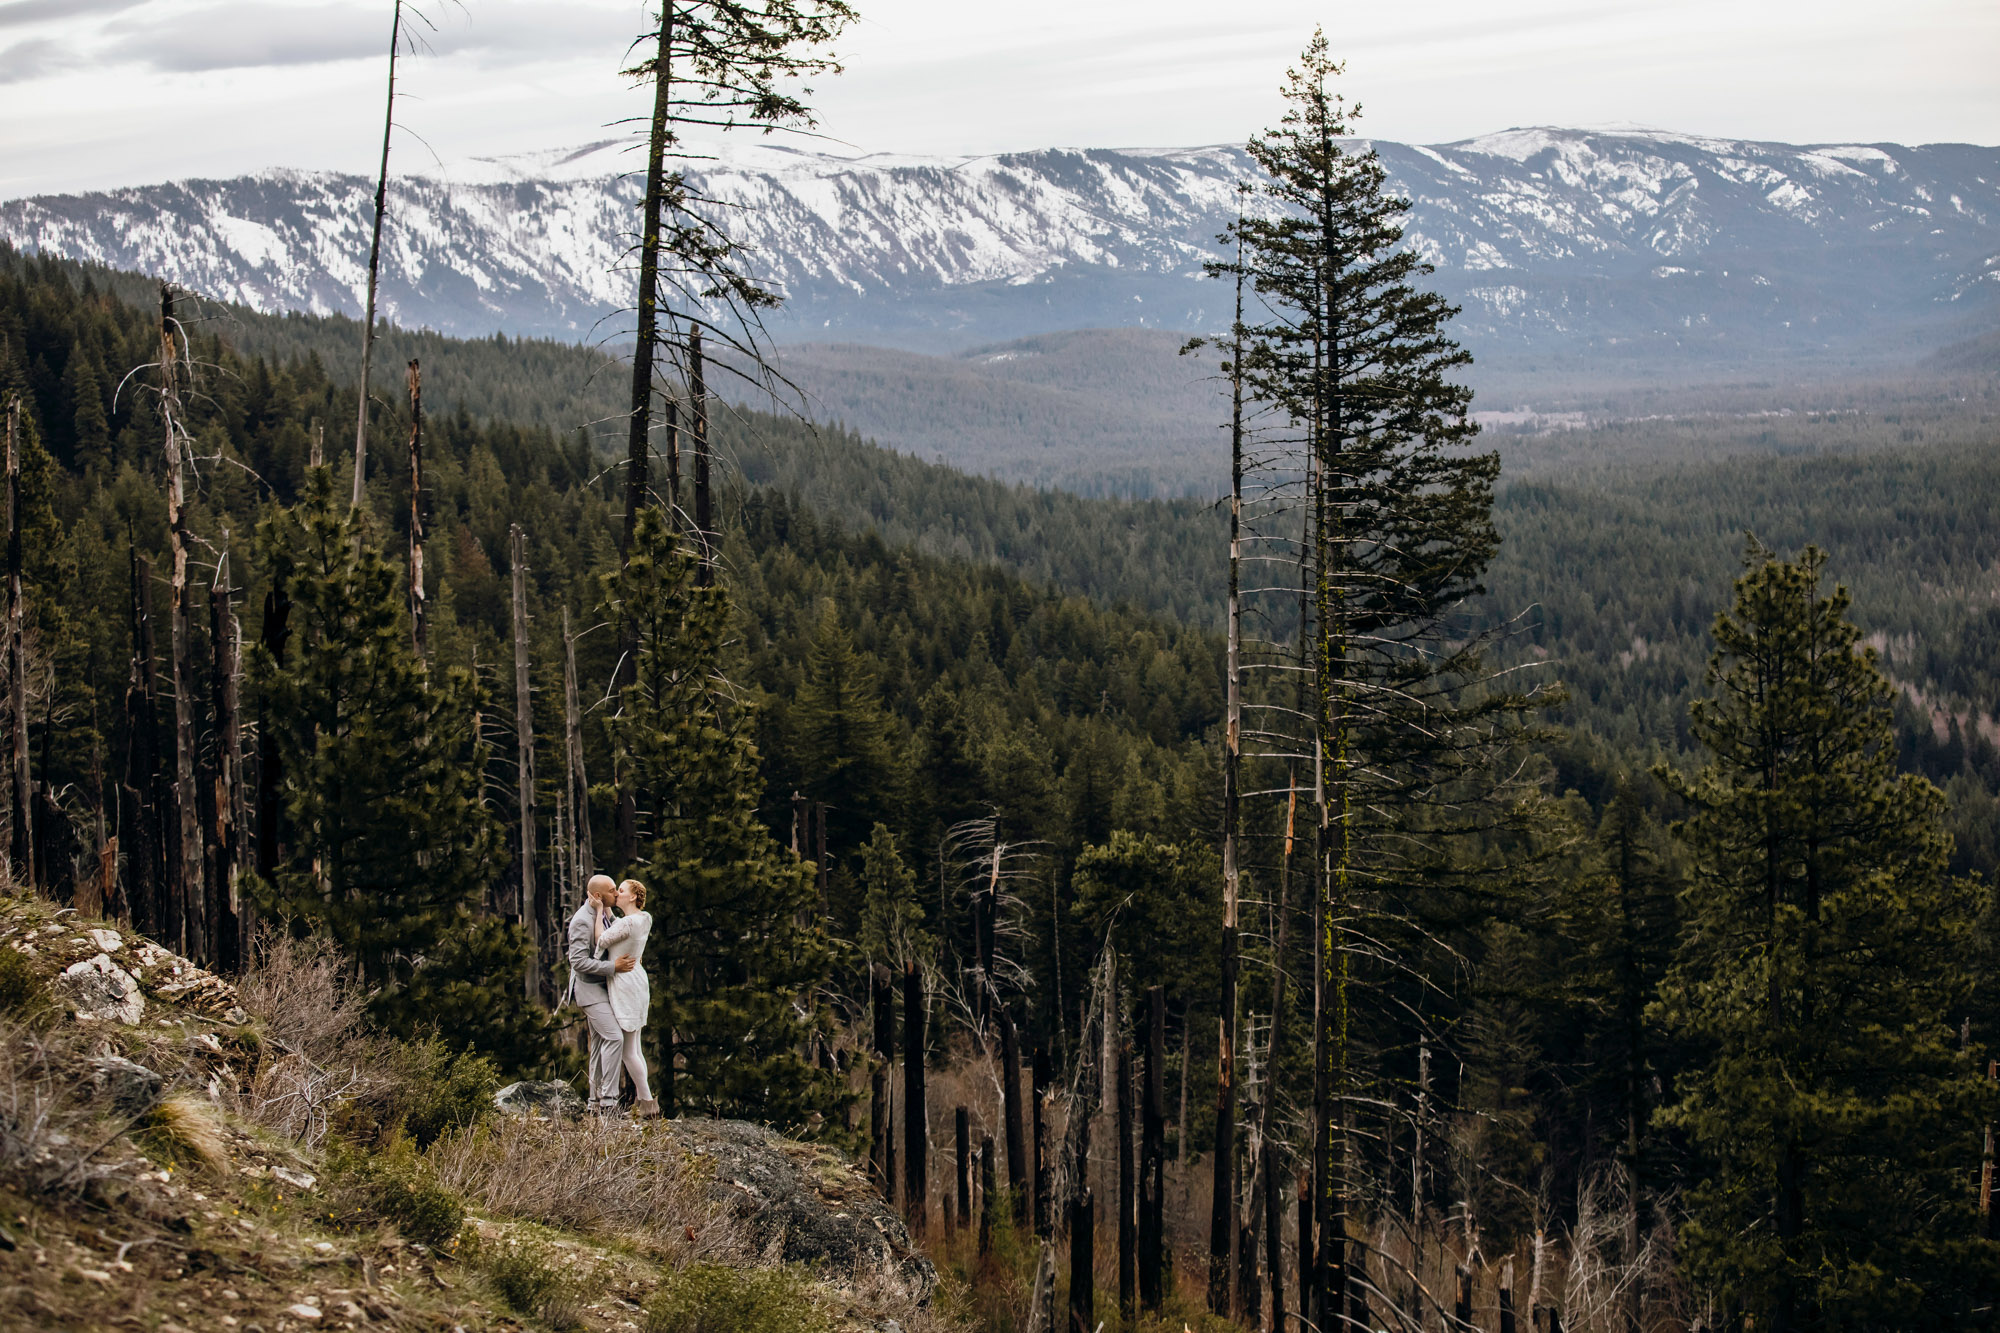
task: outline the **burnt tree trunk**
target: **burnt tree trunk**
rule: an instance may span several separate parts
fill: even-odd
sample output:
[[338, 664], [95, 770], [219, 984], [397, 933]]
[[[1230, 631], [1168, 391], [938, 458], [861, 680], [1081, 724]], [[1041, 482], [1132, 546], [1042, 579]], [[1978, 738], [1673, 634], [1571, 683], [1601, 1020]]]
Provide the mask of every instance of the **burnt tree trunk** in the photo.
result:
[[26, 670], [20, 488], [19, 395], [9, 401], [6, 426], [7, 544], [8, 567], [6, 645], [9, 682], [11, 810], [9, 846], [15, 882], [35, 887], [40, 881], [35, 863], [34, 798], [30, 761], [26, 696]]
[[971, 1220], [971, 1194], [972, 1184], [970, 1154], [970, 1130], [968, 1109], [962, 1105], [955, 1109], [956, 1189], [957, 1194], [956, 1225], [961, 1229], [969, 1228]]
[[1276, 1143], [1268, 1135], [1262, 1143], [1264, 1188], [1263, 1201], [1266, 1261], [1265, 1270], [1270, 1296], [1271, 1315], [1270, 1326], [1273, 1333], [1281, 1333], [1285, 1326], [1286, 1305], [1282, 1250], [1283, 1211], [1278, 1179], [1279, 1154]]
[[894, 1203], [896, 1184], [890, 1172], [892, 1126], [889, 1102], [889, 1077], [894, 1058], [894, 1018], [892, 977], [885, 965], [873, 963], [870, 968], [874, 1058], [871, 1074], [870, 1135], [870, 1172], [887, 1201]]
[[564, 647], [565, 777], [571, 810], [571, 849], [573, 868], [570, 878], [563, 886], [564, 898], [560, 914], [566, 916], [571, 907], [568, 894], [580, 891], [582, 883], [595, 869], [590, 812], [590, 796], [585, 765], [574, 635], [571, 631], [567, 604], [562, 607], [562, 630]]
[[912, 1227], [920, 1233], [927, 1227], [928, 1218], [926, 1069], [925, 1064], [926, 1023], [923, 978], [919, 967], [913, 959], [905, 964], [903, 992], [904, 1010], [904, 1045], [905, 1211]]
[[1021, 1104], [1020, 1080], [1021, 1076], [1018, 1034], [1010, 1014], [995, 998], [994, 1008], [1001, 1039], [1003, 1115], [1007, 1147], [1008, 1184], [1014, 1224], [1019, 1227], [1027, 1223], [1030, 1200], [1025, 1118]]
[[1312, 1309], [1317, 1257], [1314, 1244], [1313, 1210], [1314, 1196], [1310, 1170], [1300, 1174], [1297, 1187], [1297, 1255], [1299, 1308], [1302, 1322], [1306, 1312]]
[[1032, 1118], [1034, 1174], [1034, 1232], [1038, 1238], [1048, 1241], [1054, 1234], [1053, 1158], [1049, 1150], [1051, 1099], [1051, 1057], [1046, 1048], [1037, 1046], [1032, 1058]]
[[193, 704], [195, 687], [189, 583], [189, 536], [186, 511], [182, 429], [179, 422], [178, 359], [172, 290], [161, 287], [160, 345], [167, 498], [167, 517], [170, 554], [170, 650], [175, 723], [174, 805], [176, 814], [172, 883], [174, 934], [183, 955], [205, 963], [214, 960], [213, 926], [205, 907], [202, 840], [196, 779], [197, 741]]
[[705, 368], [701, 328], [697, 323], [690, 333], [689, 366], [689, 393], [693, 458], [694, 520], [699, 552], [698, 586], [709, 586], [713, 583], [714, 539], [711, 486], [711, 445], [709, 427], [709, 408], [705, 382]]
[[[268, 884], [274, 880], [280, 860], [283, 768], [275, 731], [267, 717], [258, 732], [258, 755], [256, 857], [257, 875]], [[273, 570], [271, 589], [266, 592], [260, 635], [261, 644], [275, 666], [284, 670], [288, 654], [290, 601], [286, 585], [286, 569]]]
[[995, 1142], [991, 1135], [983, 1135], [980, 1150], [980, 1188], [981, 1192], [978, 1239], [978, 1253], [983, 1257], [991, 1252], [991, 1235], [995, 1217], [996, 1199]]
[[1164, 1141], [1163, 1086], [1165, 1054], [1165, 1006], [1163, 988], [1154, 985], [1146, 991], [1147, 1046], [1142, 1107], [1139, 1214], [1138, 1227], [1140, 1299], [1145, 1308], [1158, 1311], [1164, 1298]]
[[1094, 1263], [1094, 1198], [1087, 1186], [1071, 1204], [1069, 1223], [1070, 1271], [1069, 1286], [1069, 1327], [1072, 1333], [1096, 1333]]
[[635, 345], [630, 394], [627, 451], [626, 506], [620, 552], [629, 557], [638, 513], [648, 501], [651, 409], [659, 317], [659, 260], [661, 249], [661, 216], [665, 198], [664, 162], [669, 132], [672, 69], [671, 62], [675, 5], [663, 3], [654, 73], [655, 95], [649, 128], [640, 243]]
[[1118, 1095], [1116, 1125], [1119, 1274], [1119, 1302], [1122, 1322], [1129, 1326], [1135, 1319], [1138, 1276], [1137, 1172], [1134, 1137], [1132, 1048], [1129, 1040], [1121, 1040], [1118, 1047], [1117, 1078]]
[[370, 364], [372, 355], [381, 238], [386, 202], [386, 182], [393, 122], [396, 64], [400, 43], [402, 0], [396, 0], [392, 21], [392, 38], [389, 56], [388, 91], [377, 189], [374, 200], [372, 236], [368, 267], [353, 479], [351, 506], [358, 508], [362, 501], [366, 467]]
[[[1236, 270], [1235, 334], [1232, 358], [1231, 484], [1226, 615], [1226, 701], [1223, 770], [1223, 914], [1220, 943], [1219, 1033], [1207, 1300], [1212, 1313], [1227, 1316], [1237, 1307], [1234, 1285], [1239, 1271], [1235, 1136], [1236, 1100], [1237, 991], [1239, 959], [1239, 875], [1238, 864], [1239, 784], [1241, 760], [1241, 528], [1243, 483], [1242, 244], [1239, 236]], [[1181, 1157], [1186, 1159], [1186, 1124], [1183, 1116]]]
[[427, 609], [425, 577], [426, 504], [424, 499], [422, 466], [423, 416], [419, 360], [413, 359], [408, 362], [408, 385], [411, 420], [409, 447], [410, 496], [408, 568], [408, 598], [414, 648], [420, 664], [427, 662]]
[[218, 922], [218, 965], [227, 971], [237, 971], [247, 960], [251, 920], [240, 890], [244, 820], [243, 761], [238, 685], [241, 671], [240, 630], [231, 602], [225, 559], [222, 573], [211, 587], [210, 634], [212, 654], [211, 701], [216, 731], [212, 837], [211, 842], [213, 898]]
[[536, 871], [536, 849], [534, 735], [526, 595], [526, 536], [519, 523], [510, 526], [511, 598], [516, 706], [519, 897], [516, 903], [520, 922], [529, 935], [532, 951], [523, 981], [525, 994], [531, 999], [541, 998], [542, 947], [546, 934]]
[[681, 462], [679, 404], [674, 395], [668, 394], [663, 405], [663, 459], [666, 469], [666, 479], [663, 497], [671, 531], [681, 531], [684, 525], [684, 516], [681, 505]]
[[127, 721], [127, 752], [121, 804], [120, 840], [125, 849], [128, 900], [134, 925], [140, 932], [163, 940], [168, 934], [165, 925], [165, 852], [160, 765], [158, 696], [151, 594], [151, 566], [132, 549], [130, 556], [133, 658], [125, 705]]
[[[669, 134], [675, 4], [662, 4], [656, 61], [653, 70], [655, 96], [649, 127], [640, 245], [635, 344], [629, 406], [624, 520], [620, 545], [621, 558], [629, 560], [639, 511], [647, 504], [649, 488], [651, 409], [659, 317], [659, 260], [661, 248], [661, 215], [664, 202], [664, 160]], [[629, 774], [614, 772], [617, 856], [620, 865], [630, 865], [637, 857], [637, 805]], [[615, 690], [633, 682], [636, 667], [636, 629], [627, 621], [619, 626], [621, 653], [613, 684]]]

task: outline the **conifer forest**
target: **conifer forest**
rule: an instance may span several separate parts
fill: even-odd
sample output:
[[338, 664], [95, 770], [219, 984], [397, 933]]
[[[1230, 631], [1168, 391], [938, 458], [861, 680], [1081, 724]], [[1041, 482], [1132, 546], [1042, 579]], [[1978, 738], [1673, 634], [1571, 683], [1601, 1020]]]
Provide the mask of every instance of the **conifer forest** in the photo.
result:
[[[883, 447], [813, 413], [768, 332], [786, 297], [743, 214], [689, 169], [705, 136], [807, 133], [857, 13], [845, 0], [664, 0], [624, 57], [651, 113], [625, 132], [640, 205], [621, 225], [624, 325], [590, 345], [405, 330], [376, 309], [404, 153], [396, 79], [436, 16], [396, 3], [361, 316], [265, 313], [168, 280], [0, 243], [0, 407], [6, 435], [5, 828], [9, 948], [0, 950], [0, 1278], [24, 1303], [0, 1327], [180, 1327], [302, 1278], [276, 1238], [399, 1236], [260, 1327], [1020, 1330], [1024, 1333], [1945, 1329], [2000, 1325], [1994, 1134], [2000, 1118], [2000, 453], [2000, 380], [1974, 366], [1853, 382], [1821, 415], [1646, 413], [1564, 434], [1481, 430], [1474, 361], [1346, 84], [1337, 32], [1302, 33], [1200, 280], [1222, 319], [1182, 352], [1207, 387], [1217, 495], [1124, 499], [1004, 483]], [[916, 1285], [836, 1283], [786, 1232], [725, 1262], [681, 1193], [752, 1188], [687, 1138], [712, 1121], [751, 1123], [877, 1202], [866, 1233]], [[643, 882], [651, 1011], [640, 1041], [661, 1119], [508, 1118], [515, 1089], [585, 1088], [589, 1029], [571, 1002], [570, 931], [594, 873]], [[182, 1043], [149, 979], [133, 1035], [57, 1056], [78, 964], [32, 972], [86, 924], [105, 976], [145, 945], [236, 998], [214, 1053]], [[653, 1182], [646, 1206], [522, 1203], [533, 1154]], [[578, 1240], [660, 1268], [621, 1314], [577, 1268]], [[212, 1305], [119, 1305], [145, 1276], [228, 1284]], [[123, 1121], [87, 1098], [111, 1062], [152, 1080]], [[132, 1202], [170, 1177], [262, 1218]], [[48, 1138], [72, 1083], [99, 1120]], [[265, 1235], [236, 1259], [174, 1229]], [[88, 1226], [157, 1250], [89, 1254]], [[76, 1260], [45, 1237], [77, 1209]], [[435, 1311], [392, 1284], [429, 1271]], [[159, 1175], [113, 1188], [120, 1153]]]

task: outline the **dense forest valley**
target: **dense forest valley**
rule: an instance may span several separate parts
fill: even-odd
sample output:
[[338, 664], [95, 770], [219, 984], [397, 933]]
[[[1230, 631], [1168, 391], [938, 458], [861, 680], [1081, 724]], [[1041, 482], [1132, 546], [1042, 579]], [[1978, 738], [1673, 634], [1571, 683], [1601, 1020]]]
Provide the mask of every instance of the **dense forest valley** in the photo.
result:
[[843, 0], [667, 3], [624, 72], [651, 96], [630, 340], [598, 347], [412, 332], [376, 320], [400, 55], [424, 15], [396, 5], [364, 320], [255, 313], [143, 275], [0, 248], [0, 387], [8, 518], [0, 866], [0, 1328], [511, 1328], [668, 1333], [1752, 1332], [1994, 1327], [2000, 1320], [2000, 899], [2000, 389], [1977, 338], [1899, 375], [1598, 383], [1524, 363], [1483, 382], [1377, 151], [1358, 142], [1324, 32], [1284, 75], [1285, 119], [1249, 142], [1232, 219], [1199, 272], [1235, 317], [1205, 337], [1085, 329], [947, 357], [767, 345], [761, 321], [786, 295], [730, 228], [747, 203], [707, 197], [679, 135], [693, 126], [810, 128], [796, 80], [838, 71], [826, 47], [856, 16]]
[[[1192, 501], [1089, 500], [966, 476], [772, 410], [717, 412], [720, 561], [729, 617], [718, 664], [731, 681], [764, 828], [823, 869], [826, 1063], [857, 1072], [805, 1080], [778, 1102], [687, 1073], [681, 1108], [803, 1123], [827, 1111], [879, 1159], [886, 1146], [846, 1091], [867, 1063], [868, 960], [914, 931], [947, 1010], [971, 1012], [982, 868], [1005, 862], [1015, 897], [998, 945], [1018, 974], [1022, 1046], [1061, 1052], [1078, 1039], [1064, 1020], [1103, 983], [1098, 942], [1109, 937], [1133, 977], [1163, 981], [1166, 1120], [1180, 1209], [1166, 1242], [1193, 1283], [1204, 1247], [1218, 974], [1212, 940], [1222, 718], [1221, 511]], [[1660, 1250], [1673, 1190], [1693, 1161], [1684, 1131], [1648, 1118], [1685, 1054], [1654, 1030], [1633, 1035], [1619, 989], [1658, 984], [1687, 861], [1665, 826], [1687, 811], [1648, 771], [1697, 762], [1689, 715], [1748, 532], [1778, 552], [1818, 543], [1893, 682], [1897, 761], [1948, 794], [1953, 869], [1990, 885], [2000, 854], [2000, 614], [1991, 397], [1905, 385], [1886, 416], [1863, 406], [1766, 422], [1694, 417], [1499, 439], [1509, 465], [1493, 510], [1502, 542], [1469, 614], [1495, 628], [1494, 663], [1562, 691], [1523, 742], [1540, 805], [1525, 862], [1433, 923], [1451, 942], [1424, 1061], [1393, 1076], [1434, 1139], [1379, 1143], [1386, 1181], [1425, 1199], [1445, 1252], [1527, 1256], [1560, 1231], [1603, 1267], [1520, 1302], [1567, 1300], [1580, 1327], [1642, 1287], [1650, 1309], [1693, 1318]], [[158, 288], [138, 278], [6, 253], [0, 273], [0, 392], [19, 390], [23, 583], [29, 615], [28, 742], [40, 876], [57, 899], [112, 913], [99, 867], [107, 837], [133, 847], [137, 754], [171, 752], [171, 707], [142, 722], [136, 606], [157, 594], [168, 558], [160, 469]], [[386, 359], [422, 363], [429, 661], [462, 668], [484, 824], [520, 825], [515, 631], [523, 632], [538, 805], [565, 810], [567, 698], [586, 754], [613, 753], [608, 697], [619, 646], [606, 620], [621, 517], [603, 356], [552, 344], [449, 339], [384, 331]], [[331, 371], [359, 334], [351, 321], [262, 315], [184, 300], [193, 377], [182, 390], [194, 457], [192, 661], [218, 661], [218, 638], [268, 633], [275, 513], [314, 509], [311, 461], [347, 418], [353, 387]], [[429, 1025], [509, 1076], [556, 1073], [574, 1059], [538, 1006], [504, 983], [519, 934], [483, 935], [444, 912], [425, 963], [382, 973], [384, 1022], [413, 1035]], [[394, 554], [409, 543], [408, 402], [383, 394], [377, 408], [365, 542]], [[560, 815], [535, 848], [545, 897], [575, 861], [575, 821], [613, 829], [615, 792], [593, 771], [584, 814]], [[509, 919], [521, 857], [512, 833], [476, 840], [474, 910]], [[1647, 937], [1621, 955], [1596, 888], [1608, 873], [1638, 898]], [[1268, 986], [1277, 909], [1252, 890], [1245, 984]], [[1982, 963], [1965, 1017], [1973, 1039], [2000, 1021]], [[213, 749], [222, 695], [203, 678], [189, 701]], [[1271, 874], [1277, 826], [1260, 813], [1249, 875]], [[258, 903], [274, 917], [300, 908], [281, 865]], [[1616, 1060], [1643, 1040], [1652, 1091], [1621, 1082]], [[1652, 1207], [1624, 1205], [1612, 1164], [1630, 1160]], [[940, 1065], [973, 1058], [935, 1019]], [[243, 680], [245, 719], [267, 707], [254, 665]], [[988, 1091], [965, 1092], [992, 1133], [1001, 1114]], [[1964, 1144], [1951, 1178], [1977, 1177], [1977, 1144]]]

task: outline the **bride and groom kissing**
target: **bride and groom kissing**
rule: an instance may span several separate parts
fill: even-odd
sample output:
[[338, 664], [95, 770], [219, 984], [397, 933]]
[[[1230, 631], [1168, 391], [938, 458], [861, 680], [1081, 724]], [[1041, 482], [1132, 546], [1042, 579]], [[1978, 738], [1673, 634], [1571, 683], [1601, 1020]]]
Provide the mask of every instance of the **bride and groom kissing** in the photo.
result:
[[650, 1090], [641, 1040], [649, 1009], [650, 984], [640, 960], [653, 921], [645, 908], [646, 886], [632, 878], [616, 884], [608, 875], [596, 874], [587, 883], [585, 901], [568, 923], [567, 951], [571, 975], [567, 1001], [581, 1008], [589, 1029], [588, 1115], [617, 1115], [622, 1071], [631, 1077], [635, 1089], [634, 1116], [656, 1118], [661, 1112]]

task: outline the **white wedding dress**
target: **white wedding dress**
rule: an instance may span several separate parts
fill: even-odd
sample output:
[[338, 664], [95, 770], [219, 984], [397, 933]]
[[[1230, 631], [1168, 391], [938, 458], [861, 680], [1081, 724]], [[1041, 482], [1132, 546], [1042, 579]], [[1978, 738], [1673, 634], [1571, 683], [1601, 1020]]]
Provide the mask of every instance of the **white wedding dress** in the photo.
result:
[[[638, 1032], [647, 1022], [650, 1000], [650, 984], [642, 962], [636, 962], [632, 970], [614, 974], [607, 983], [611, 1008], [622, 1032]], [[603, 930], [598, 942], [610, 960], [628, 956], [641, 959], [653, 919], [648, 912], [638, 911], [619, 918]]]

